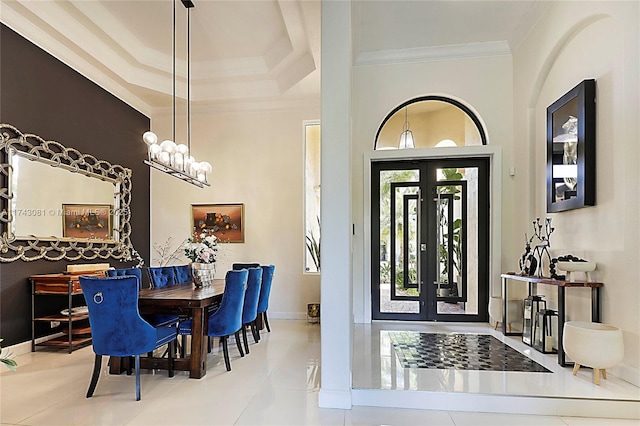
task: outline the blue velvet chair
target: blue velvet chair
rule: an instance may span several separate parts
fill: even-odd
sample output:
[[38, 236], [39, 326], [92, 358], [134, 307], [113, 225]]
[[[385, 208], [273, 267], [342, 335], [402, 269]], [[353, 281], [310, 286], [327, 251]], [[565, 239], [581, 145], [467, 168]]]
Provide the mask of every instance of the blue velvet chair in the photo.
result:
[[[167, 267], [149, 267], [147, 270], [151, 288], [156, 288], [176, 285], [177, 282], [174, 267], [169, 266]], [[176, 324], [180, 321], [180, 317], [175, 314], [150, 314], [145, 316], [146, 319], [155, 326], [163, 325]]]
[[151, 287], [162, 287], [169, 286], [177, 284], [177, 282], [174, 267], [170, 266], [164, 267], [151, 267], [147, 268], [148, 273]]
[[110, 269], [106, 271], [107, 277], [123, 276], [132, 275], [138, 277], [139, 290], [141, 289], [143, 284], [142, 273], [142, 268], [124, 268], [122, 269]]
[[[246, 270], [239, 271], [228, 271], [225, 278], [225, 288], [219, 308], [209, 316], [208, 323], [208, 331], [207, 335], [210, 337], [219, 337], [222, 344], [225, 363], [227, 371], [231, 370], [227, 343], [229, 335], [235, 335], [237, 346], [241, 356], [244, 356], [241, 345], [239, 336], [239, 332], [242, 326], [242, 313], [249, 272]], [[191, 320], [187, 320], [179, 325], [179, 334], [184, 335], [191, 335]]]
[[232, 265], [232, 269], [235, 270], [249, 269], [252, 268], [260, 267], [260, 264], [258, 263], [235, 263]]
[[192, 283], [193, 279], [190, 265], [180, 265], [176, 266], [173, 266], [175, 278], [175, 284], [181, 284]]
[[262, 268], [258, 267], [248, 268], [248, 276], [247, 289], [245, 295], [242, 316], [242, 334], [245, 350], [248, 355], [249, 349], [246, 331], [246, 327], [250, 326], [255, 343], [259, 342], [257, 327], [257, 310], [263, 272]]
[[262, 315], [262, 317], [268, 332], [270, 332], [270, 327], [268, 321], [267, 313], [270, 293], [275, 267], [274, 265], [261, 266], [262, 270], [263, 268], [262, 282], [258, 304], [257, 313]]
[[[119, 276], [102, 278], [81, 275], [79, 279], [89, 311], [89, 320], [91, 328], [93, 349], [95, 354], [94, 368], [89, 388], [86, 397], [91, 397], [95, 390], [100, 373], [102, 356], [135, 357], [136, 391], [136, 400], [140, 400], [140, 355], [154, 350], [166, 344], [172, 345], [177, 339], [177, 329], [173, 327], [154, 327], [140, 316], [138, 308], [138, 279], [132, 275]], [[169, 350], [169, 377], [173, 377], [173, 350]]]

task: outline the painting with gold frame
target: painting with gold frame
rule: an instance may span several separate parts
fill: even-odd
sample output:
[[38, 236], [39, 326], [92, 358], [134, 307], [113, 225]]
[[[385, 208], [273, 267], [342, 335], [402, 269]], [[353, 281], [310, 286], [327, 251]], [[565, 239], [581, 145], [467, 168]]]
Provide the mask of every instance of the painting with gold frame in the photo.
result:
[[192, 204], [192, 229], [194, 233], [199, 231], [206, 230], [214, 234], [221, 242], [238, 243], [244, 243], [244, 204]]
[[113, 206], [104, 204], [62, 204], [63, 238], [90, 239], [109, 241], [113, 240], [113, 225], [112, 220]]

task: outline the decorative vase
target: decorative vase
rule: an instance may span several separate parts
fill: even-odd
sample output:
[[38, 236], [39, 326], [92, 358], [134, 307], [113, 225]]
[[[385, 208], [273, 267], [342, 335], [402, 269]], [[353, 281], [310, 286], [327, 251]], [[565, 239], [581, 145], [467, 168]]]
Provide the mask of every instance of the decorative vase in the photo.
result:
[[196, 287], [204, 287], [212, 285], [213, 280], [215, 275], [215, 263], [191, 263], [192, 274], [193, 278], [193, 282]]

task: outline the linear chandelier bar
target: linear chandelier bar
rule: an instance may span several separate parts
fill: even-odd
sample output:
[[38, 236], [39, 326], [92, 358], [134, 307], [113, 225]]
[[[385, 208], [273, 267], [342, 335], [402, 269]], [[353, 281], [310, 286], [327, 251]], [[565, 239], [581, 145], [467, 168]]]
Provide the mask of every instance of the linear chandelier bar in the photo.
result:
[[143, 162], [149, 166], [189, 183], [201, 188], [205, 186], [211, 186], [208, 182], [199, 181], [197, 177], [191, 176], [179, 170], [167, 165], [158, 162], [153, 160], [144, 160]]

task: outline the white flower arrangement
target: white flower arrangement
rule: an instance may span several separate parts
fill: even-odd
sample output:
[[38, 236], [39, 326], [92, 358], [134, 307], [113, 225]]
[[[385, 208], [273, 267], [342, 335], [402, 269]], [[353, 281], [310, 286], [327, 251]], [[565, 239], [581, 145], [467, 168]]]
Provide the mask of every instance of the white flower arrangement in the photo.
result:
[[215, 263], [217, 259], [218, 243], [215, 235], [203, 232], [188, 239], [184, 245], [184, 255], [194, 263]]

